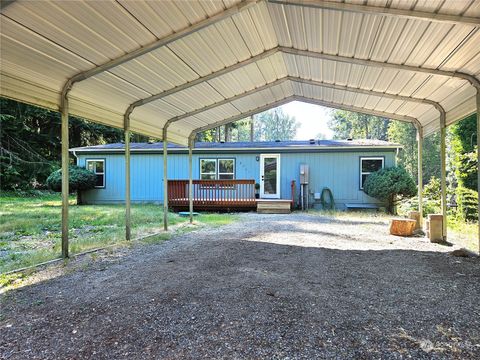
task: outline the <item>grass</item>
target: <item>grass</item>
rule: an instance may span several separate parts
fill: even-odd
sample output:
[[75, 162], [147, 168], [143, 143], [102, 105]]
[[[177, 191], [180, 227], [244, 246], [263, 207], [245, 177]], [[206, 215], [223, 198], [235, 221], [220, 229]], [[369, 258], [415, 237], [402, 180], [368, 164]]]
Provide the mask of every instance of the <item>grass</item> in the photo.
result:
[[[36, 196], [20, 196], [10, 193], [2, 193], [0, 200], [0, 273], [45, 262], [59, 257], [61, 252], [61, 199], [59, 194], [40, 194]], [[74, 197], [70, 198], [69, 220], [70, 252], [74, 254], [91, 249], [124, 242], [125, 210], [124, 205], [86, 205], [78, 206]], [[161, 205], [151, 204], [132, 204], [132, 238], [139, 238], [158, 233], [163, 231], [163, 209]], [[215, 227], [227, 224], [238, 219], [235, 215], [227, 214], [203, 213], [194, 219], [197, 224]], [[181, 217], [174, 213], [168, 213], [169, 225], [177, 225], [188, 221], [188, 218]], [[152, 243], [164, 241], [170, 237], [171, 233], [163, 233], [146, 239], [145, 242]], [[181, 231], [190, 231], [191, 227], [183, 227]]]

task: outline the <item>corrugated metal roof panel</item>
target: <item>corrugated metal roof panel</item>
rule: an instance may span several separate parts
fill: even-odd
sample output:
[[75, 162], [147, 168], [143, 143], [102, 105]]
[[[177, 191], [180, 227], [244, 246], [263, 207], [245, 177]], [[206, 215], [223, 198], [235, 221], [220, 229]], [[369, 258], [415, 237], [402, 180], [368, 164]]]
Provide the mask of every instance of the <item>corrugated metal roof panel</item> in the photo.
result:
[[[317, 59], [311, 57], [277, 53], [218, 77], [211, 74], [279, 45], [356, 58], [464, 72], [480, 76], [480, 31], [471, 24], [462, 24], [380, 15], [376, 13], [362, 13], [266, 3], [262, 1], [225, 18], [193, 31], [188, 30], [238, 3], [234, 1], [170, 2], [137, 2], [108, 0], [100, 2], [15, 2], [2, 10], [1, 35], [1, 95], [57, 109], [63, 84], [74, 75], [99, 65], [175, 33], [185, 35], [155, 50], [74, 85], [70, 95], [71, 113], [104, 123], [122, 127], [122, 112], [133, 102], [180, 86], [184, 89], [135, 110], [131, 118], [131, 128], [160, 136], [164, 122], [173, 117], [190, 112], [252, 90], [283, 77], [290, 76], [406, 96], [424, 97], [441, 103], [447, 111], [447, 122], [451, 123], [475, 110], [474, 91], [465, 81], [439, 76]], [[388, 98], [289, 82], [284, 83], [184, 119], [175, 124], [174, 139], [186, 138], [194, 126], [204, 126], [290, 97], [294, 94], [381, 111], [415, 116], [430, 129], [439, 129], [434, 119], [439, 114], [432, 107]], [[368, 0], [367, 5], [445, 14], [462, 14], [480, 17], [480, 1], [466, 0], [461, 2], [380, 0]], [[191, 86], [187, 83], [207, 75], [211, 78], [207, 83]], [[346, 0], [346, 4], [365, 5], [363, 0]]]

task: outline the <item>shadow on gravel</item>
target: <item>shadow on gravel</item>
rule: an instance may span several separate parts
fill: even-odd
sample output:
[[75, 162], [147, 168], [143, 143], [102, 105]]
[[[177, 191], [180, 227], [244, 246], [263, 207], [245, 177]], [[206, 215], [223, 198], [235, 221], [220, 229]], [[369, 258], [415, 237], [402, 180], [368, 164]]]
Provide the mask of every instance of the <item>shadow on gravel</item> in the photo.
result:
[[157, 246], [147, 247], [148, 251], [136, 249], [118, 263], [100, 262], [83, 271], [79, 271], [42, 283], [11, 292], [3, 299], [0, 326], [0, 357], [9, 359], [32, 358], [182, 358], [369, 358], [474, 358], [480, 356], [480, 262], [476, 259], [457, 259], [441, 253], [400, 250], [376, 251], [351, 251], [282, 245], [231, 238], [227, 239], [202, 239], [170, 247]]

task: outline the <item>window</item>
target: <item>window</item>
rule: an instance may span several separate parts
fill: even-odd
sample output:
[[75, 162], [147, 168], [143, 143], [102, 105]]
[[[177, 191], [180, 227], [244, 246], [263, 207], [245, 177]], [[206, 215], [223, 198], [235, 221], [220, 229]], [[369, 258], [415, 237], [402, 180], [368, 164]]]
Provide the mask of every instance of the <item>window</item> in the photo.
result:
[[384, 165], [384, 158], [382, 157], [362, 157], [360, 160], [360, 189], [363, 189], [363, 185], [366, 179], [370, 173], [383, 169]]
[[217, 164], [216, 159], [201, 159], [200, 162], [200, 179], [203, 180], [215, 180], [216, 178], [217, 168]]
[[234, 178], [234, 159], [218, 159], [218, 179], [223, 180], [233, 180]]
[[86, 163], [86, 168], [96, 174], [96, 183], [95, 188], [104, 188], [105, 186], [105, 160], [103, 159], [96, 159], [94, 160], [87, 160]]
[[235, 177], [235, 159], [200, 159], [200, 180], [233, 180]]

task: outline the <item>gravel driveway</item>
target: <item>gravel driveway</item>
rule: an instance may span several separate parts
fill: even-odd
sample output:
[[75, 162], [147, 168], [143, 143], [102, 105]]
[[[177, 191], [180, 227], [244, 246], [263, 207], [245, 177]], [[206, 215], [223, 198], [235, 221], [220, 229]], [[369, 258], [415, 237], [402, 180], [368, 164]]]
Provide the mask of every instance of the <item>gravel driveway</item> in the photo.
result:
[[478, 258], [457, 258], [446, 254], [452, 249], [417, 238], [407, 239], [386, 235], [387, 227], [383, 218], [367, 217], [333, 219], [310, 214], [260, 215], [242, 214], [239, 222], [216, 229], [203, 229], [180, 236], [159, 245], [142, 245], [83, 261], [79, 267], [75, 260], [59, 276], [3, 294], [0, 322], [0, 358], [9, 359], [57, 358], [62, 359], [93, 358], [97, 359], [178, 358], [268, 358], [340, 358], [442, 358], [467, 359], [480, 358], [480, 262]]

